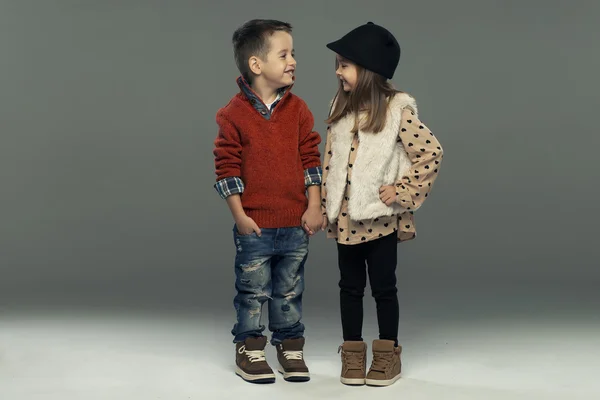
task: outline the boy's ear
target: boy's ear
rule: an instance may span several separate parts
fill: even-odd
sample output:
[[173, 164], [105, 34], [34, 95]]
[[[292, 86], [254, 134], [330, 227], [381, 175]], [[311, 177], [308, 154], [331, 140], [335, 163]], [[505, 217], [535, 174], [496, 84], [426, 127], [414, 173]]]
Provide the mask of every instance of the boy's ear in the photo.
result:
[[253, 74], [258, 75], [262, 74], [261, 73], [261, 63], [259, 58], [255, 56], [251, 56], [248, 62], [250, 70]]

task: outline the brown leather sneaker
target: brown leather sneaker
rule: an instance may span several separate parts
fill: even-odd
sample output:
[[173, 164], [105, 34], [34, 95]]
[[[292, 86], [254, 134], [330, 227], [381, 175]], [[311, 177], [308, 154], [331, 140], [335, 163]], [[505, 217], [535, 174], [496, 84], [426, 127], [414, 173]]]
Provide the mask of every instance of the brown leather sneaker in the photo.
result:
[[364, 385], [365, 382], [367, 347], [366, 343], [361, 341], [346, 341], [338, 348], [338, 354], [341, 350], [341, 356], [342, 366], [340, 380], [343, 384], [350, 385]]
[[310, 374], [303, 358], [303, 349], [305, 342], [305, 338], [299, 338], [295, 339], [287, 339], [276, 346], [277, 356], [279, 363], [278, 371], [283, 375], [284, 380], [292, 382], [305, 382], [310, 380]]
[[260, 337], [253, 337], [247, 338], [244, 342], [236, 343], [236, 374], [246, 381], [253, 383], [271, 383], [275, 382], [275, 374], [266, 361], [265, 352], [265, 347], [267, 343], [267, 338], [264, 336]]
[[392, 384], [400, 378], [401, 368], [401, 361], [400, 357], [402, 350], [402, 346], [394, 347], [394, 341], [386, 340], [375, 340], [373, 343], [373, 361], [366, 378], [366, 384], [372, 386], [387, 386]]

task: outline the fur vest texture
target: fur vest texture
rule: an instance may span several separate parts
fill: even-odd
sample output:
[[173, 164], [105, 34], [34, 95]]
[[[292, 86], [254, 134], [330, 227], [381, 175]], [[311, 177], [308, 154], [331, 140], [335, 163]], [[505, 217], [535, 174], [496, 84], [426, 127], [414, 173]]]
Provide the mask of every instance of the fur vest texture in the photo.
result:
[[333, 222], [337, 220], [347, 184], [351, 187], [348, 203], [348, 210], [350, 218], [355, 221], [368, 220], [383, 216], [403, 213], [408, 211], [396, 202], [389, 207], [379, 199], [379, 190], [381, 186], [394, 185], [409, 170], [411, 163], [402, 143], [399, 139], [399, 132], [402, 119], [403, 109], [410, 108], [417, 116], [417, 106], [415, 100], [405, 93], [398, 93], [389, 102], [385, 128], [380, 132], [375, 134], [358, 130], [359, 145], [355, 163], [352, 167], [352, 178], [350, 184], [347, 180], [347, 173], [349, 156], [352, 149], [353, 135], [350, 131], [354, 125], [354, 115], [348, 115], [330, 126], [329, 131], [332, 152], [329, 165], [328, 177], [326, 183], [327, 190], [326, 209], [328, 219]]

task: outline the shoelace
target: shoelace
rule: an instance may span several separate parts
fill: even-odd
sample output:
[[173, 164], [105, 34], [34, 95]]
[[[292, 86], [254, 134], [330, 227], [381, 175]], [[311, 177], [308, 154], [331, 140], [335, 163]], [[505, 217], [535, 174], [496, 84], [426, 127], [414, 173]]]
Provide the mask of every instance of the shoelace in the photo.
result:
[[283, 351], [283, 354], [287, 360], [303, 360], [303, 351]]
[[338, 349], [338, 354], [341, 351], [343, 358], [344, 356], [344, 361], [348, 369], [353, 370], [362, 370], [364, 366], [364, 358], [362, 357], [362, 353], [354, 352], [347, 352], [343, 350], [342, 345]]
[[374, 352], [372, 369], [375, 370], [383, 372], [385, 371], [391, 362], [393, 358], [393, 354], [391, 353], [386, 352], [382, 353], [378, 352]]
[[240, 355], [241, 354], [245, 353], [249, 359], [251, 363], [257, 362], [266, 361], [265, 352], [264, 350], [246, 350], [245, 345], [242, 345], [238, 351]]

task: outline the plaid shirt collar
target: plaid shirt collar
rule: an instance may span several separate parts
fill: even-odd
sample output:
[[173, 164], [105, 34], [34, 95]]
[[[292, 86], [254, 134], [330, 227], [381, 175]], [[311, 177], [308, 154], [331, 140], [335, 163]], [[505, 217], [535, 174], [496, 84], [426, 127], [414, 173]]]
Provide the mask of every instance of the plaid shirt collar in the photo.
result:
[[243, 76], [239, 76], [236, 81], [241, 91], [246, 97], [256, 110], [266, 119], [270, 119], [272, 113], [274, 108], [282, 101], [286, 94], [290, 91], [293, 86], [293, 84], [282, 88], [278, 90], [278, 99], [271, 105], [271, 109], [268, 109], [264, 103], [256, 93], [250, 86]]

